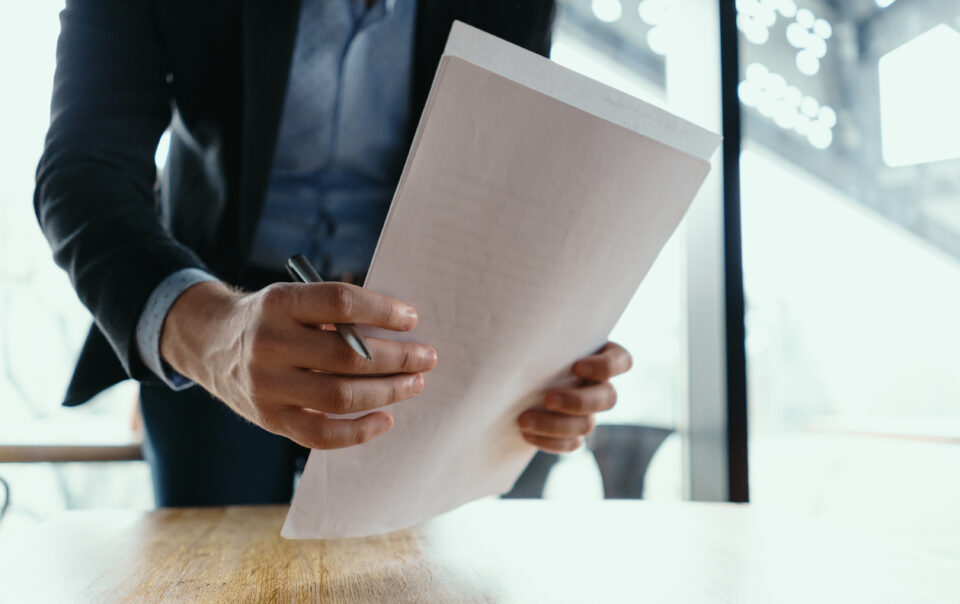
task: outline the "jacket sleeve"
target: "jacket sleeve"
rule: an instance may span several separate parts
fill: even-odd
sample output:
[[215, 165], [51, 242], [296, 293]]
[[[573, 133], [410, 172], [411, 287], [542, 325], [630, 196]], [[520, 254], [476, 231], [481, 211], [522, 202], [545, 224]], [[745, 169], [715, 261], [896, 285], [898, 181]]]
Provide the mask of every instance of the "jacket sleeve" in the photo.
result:
[[58, 265], [67, 271], [76, 291], [116, 353], [128, 375], [137, 379], [157, 379], [142, 363], [135, 341], [136, 323], [152, 291], [167, 276], [183, 268], [206, 268], [193, 252], [173, 239], [161, 224], [155, 204], [154, 185], [156, 177], [154, 158], [158, 140], [171, 118], [171, 94], [166, 61], [153, 16], [152, 4], [146, 0], [68, 0], [61, 16], [50, 124], [38, 169], [34, 197], [36, 215]]

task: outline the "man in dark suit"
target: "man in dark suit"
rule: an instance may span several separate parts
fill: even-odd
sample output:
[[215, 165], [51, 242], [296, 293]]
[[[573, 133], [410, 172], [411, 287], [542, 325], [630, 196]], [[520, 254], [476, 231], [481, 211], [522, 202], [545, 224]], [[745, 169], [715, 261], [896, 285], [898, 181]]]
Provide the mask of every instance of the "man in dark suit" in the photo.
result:
[[[356, 287], [370, 258], [450, 26], [456, 18], [546, 56], [555, 6], [551, 0], [242, 0], [68, 0], [61, 19], [51, 123], [37, 175], [35, 210], [58, 262], [95, 318], [64, 401], [73, 406], [128, 376], [140, 381], [147, 454], [161, 506], [288, 501], [296, 464], [307, 448], [335, 448], [361, 444], [392, 428], [392, 417], [380, 408], [418, 394], [438, 358], [430, 346], [372, 339], [374, 363], [363, 362], [323, 325], [346, 321], [405, 331], [416, 325], [416, 311], [401, 301]], [[525, 439], [546, 451], [569, 451], [579, 446], [594, 424], [593, 413], [612, 407], [616, 396], [608, 378], [629, 368], [630, 356], [618, 345], [610, 344], [572, 366], [582, 385], [546, 393], [542, 404], [517, 418]], [[283, 257], [304, 249], [332, 284], [288, 284], [279, 272]], [[170, 152], [158, 187], [154, 159], [160, 135], [170, 127]], [[357, 419], [333, 419], [325, 413], [370, 411]]]

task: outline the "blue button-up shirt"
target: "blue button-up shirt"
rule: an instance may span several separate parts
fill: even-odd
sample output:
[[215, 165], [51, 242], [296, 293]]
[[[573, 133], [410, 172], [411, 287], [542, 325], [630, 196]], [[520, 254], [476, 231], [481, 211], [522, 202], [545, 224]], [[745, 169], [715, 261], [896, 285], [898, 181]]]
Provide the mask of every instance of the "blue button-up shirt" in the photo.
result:
[[[251, 264], [280, 272], [288, 256], [304, 252], [326, 278], [364, 273], [370, 263], [406, 153], [416, 0], [377, 0], [367, 9], [366, 0], [303, 0], [272, 170], [251, 254]], [[143, 361], [172, 388], [179, 389], [192, 384], [163, 364], [158, 348], [164, 319], [173, 303], [189, 286], [215, 277], [197, 269], [186, 269], [170, 275], [154, 290], [137, 324], [137, 345]]]

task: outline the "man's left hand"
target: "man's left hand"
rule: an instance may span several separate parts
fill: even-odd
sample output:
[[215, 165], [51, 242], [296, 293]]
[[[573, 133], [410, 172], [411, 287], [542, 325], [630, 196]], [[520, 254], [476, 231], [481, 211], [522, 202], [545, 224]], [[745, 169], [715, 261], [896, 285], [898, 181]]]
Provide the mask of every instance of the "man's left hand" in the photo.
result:
[[518, 421], [524, 440], [549, 453], [560, 453], [573, 451], [583, 444], [585, 436], [592, 432], [595, 425], [595, 414], [613, 408], [617, 397], [616, 391], [609, 379], [629, 370], [632, 364], [631, 356], [624, 348], [609, 341], [599, 352], [579, 360], [572, 366], [572, 374], [582, 380], [577, 386], [566, 388], [558, 388], [547, 391], [542, 405], [526, 411], [519, 416]]

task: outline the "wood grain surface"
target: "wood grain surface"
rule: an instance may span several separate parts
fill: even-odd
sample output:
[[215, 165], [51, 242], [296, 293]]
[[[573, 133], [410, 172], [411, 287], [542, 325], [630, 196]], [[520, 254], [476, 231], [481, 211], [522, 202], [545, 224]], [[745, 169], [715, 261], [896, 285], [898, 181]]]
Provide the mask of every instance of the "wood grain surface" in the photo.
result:
[[0, 463], [81, 462], [124, 461], [137, 461], [143, 458], [140, 444], [113, 445], [10, 445], [0, 444]]
[[323, 541], [287, 541], [278, 536], [286, 507], [247, 507], [161, 510], [153, 512], [117, 511], [69, 512], [0, 543], [0, 602], [702, 602], [960, 602], [960, 561], [913, 550], [905, 545], [837, 530], [744, 506], [721, 504], [660, 504], [632, 501], [566, 502], [514, 501], [480, 501], [410, 530], [372, 538]]

